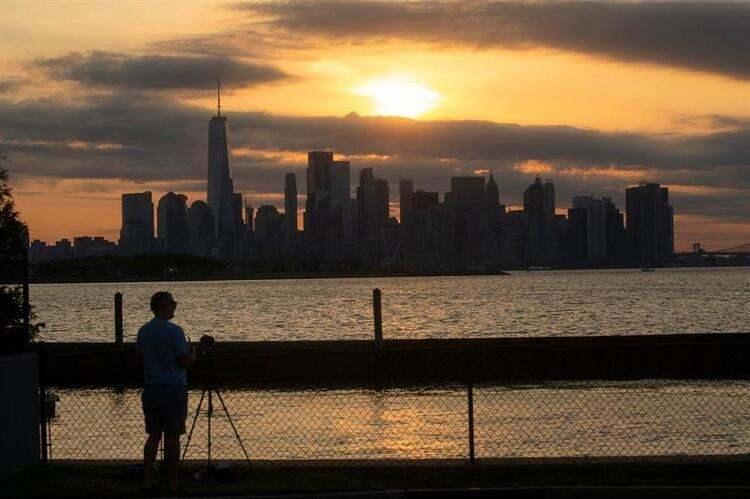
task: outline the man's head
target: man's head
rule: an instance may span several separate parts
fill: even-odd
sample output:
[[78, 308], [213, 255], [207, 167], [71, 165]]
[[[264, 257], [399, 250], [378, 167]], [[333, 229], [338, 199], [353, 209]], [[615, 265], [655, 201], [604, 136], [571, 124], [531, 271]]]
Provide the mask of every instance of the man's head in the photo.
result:
[[167, 320], [173, 318], [177, 303], [169, 292], [161, 291], [152, 295], [150, 302], [150, 307], [155, 316]]

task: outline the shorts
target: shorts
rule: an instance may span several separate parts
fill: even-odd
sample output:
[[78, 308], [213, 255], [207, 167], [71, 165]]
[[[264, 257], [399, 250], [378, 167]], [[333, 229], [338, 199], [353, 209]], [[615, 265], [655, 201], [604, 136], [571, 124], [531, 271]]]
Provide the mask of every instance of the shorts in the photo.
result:
[[146, 429], [149, 435], [164, 433], [166, 437], [178, 436], [186, 433], [185, 423], [187, 416], [187, 391], [185, 386], [176, 385], [151, 384], [153, 385], [145, 385], [141, 397]]

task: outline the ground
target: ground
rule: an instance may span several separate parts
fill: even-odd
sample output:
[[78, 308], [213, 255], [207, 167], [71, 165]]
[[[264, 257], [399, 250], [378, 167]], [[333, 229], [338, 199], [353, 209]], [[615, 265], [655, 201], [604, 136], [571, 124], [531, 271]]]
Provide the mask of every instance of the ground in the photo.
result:
[[[497, 464], [363, 465], [311, 466], [259, 465], [250, 470], [241, 462], [206, 479], [196, 480], [193, 476], [204, 467], [198, 464], [186, 466], [182, 473], [186, 496], [221, 496], [259, 494], [309, 493], [377, 490], [443, 488], [572, 486], [645, 487], [664, 486], [750, 486], [747, 462], [713, 463], [670, 463], [666, 464], [604, 463]], [[124, 464], [54, 464], [29, 468], [0, 479], [0, 487], [3, 497], [138, 497], [146, 495], [139, 488], [140, 469], [136, 466]]]

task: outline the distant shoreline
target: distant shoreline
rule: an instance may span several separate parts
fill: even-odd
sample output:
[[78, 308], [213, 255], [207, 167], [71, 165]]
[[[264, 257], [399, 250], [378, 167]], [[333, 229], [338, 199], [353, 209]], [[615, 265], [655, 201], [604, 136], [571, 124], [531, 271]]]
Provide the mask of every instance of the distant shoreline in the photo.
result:
[[420, 277], [461, 277], [484, 276], [509, 276], [509, 272], [501, 271], [479, 271], [477, 272], [404, 272], [384, 273], [380, 272], [312, 273], [261, 273], [250, 275], [228, 276], [194, 276], [182, 278], [170, 278], [166, 277], [152, 278], [147, 277], [139, 278], [125, 278], [117, 279], [107, 278], [99, 280], [93, 279], [84, 279], [80, 280], [72, 279], [38, 279], [31, 278], [30, 284], [82, 284], [89, 283], [93, 284], [112, 283], [145, 282], [194, 282], [217, 281], [243, 281], [266, 280], [291, 280], [324, 279], [376, 278], [388, 278], [393, 277], [397, 278]]
[[[154, 282], [193, 282], [226, 281], [286, 280], [337, 279], [378, 278], [440, 277], [471, 277], [494, 276], [508, 276], [512, 273], [531, 273], [547, 271], [624, 270], [638, 270], [640, 267], [621, 267], [580, 267], [537, 269], [528, 270], [524, 268], [493, 271], [459, 272], [396, 272], [392, 273], [372, 272], [347, 272], [337, 273], [333, 272], [309, 273], [260, 273], [249, 275], [188, 276], [183, 278], [149, 277], [86, 279], [37, 279], [31, 278], [30, 284], [88, 284]], [[742, 268], [748, 266], [719, 266], [713, 267], [691, 266], [677, 266], [660, 268], [655, 270], [717, 268]]]

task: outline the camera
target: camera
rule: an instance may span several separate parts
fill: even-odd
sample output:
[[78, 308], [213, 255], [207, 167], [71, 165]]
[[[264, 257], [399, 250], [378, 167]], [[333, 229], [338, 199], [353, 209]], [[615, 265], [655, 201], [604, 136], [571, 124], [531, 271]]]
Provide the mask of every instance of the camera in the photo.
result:
[[215, 343], [214, 337], [209, 335], [203, 335], [199, 341], [199, 352], [205, 355], [211, 352]]

